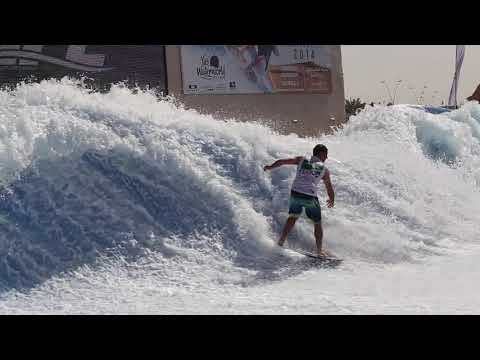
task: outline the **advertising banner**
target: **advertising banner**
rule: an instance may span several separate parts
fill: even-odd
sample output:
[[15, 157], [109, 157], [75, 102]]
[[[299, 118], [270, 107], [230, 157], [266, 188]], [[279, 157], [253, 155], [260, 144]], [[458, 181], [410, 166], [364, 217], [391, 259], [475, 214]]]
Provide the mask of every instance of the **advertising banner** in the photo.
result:
[[457, 94], [461, 68], [462, 66], [465, 53], [465, 45], [457, 45], [456, 48], [456, 53], [455, 70], [454, 77], [451, 88], [449, 98], [448, 105], [450, 106], [457, 107]]
[[267, 93], [317, 93], [328, 94], [332, 92], [332, 76], [331, 71], [332, 65], [331, 46], [324, 45], [190, 45], [181, 47], [183, 87], [185, 94], [244, 94]]

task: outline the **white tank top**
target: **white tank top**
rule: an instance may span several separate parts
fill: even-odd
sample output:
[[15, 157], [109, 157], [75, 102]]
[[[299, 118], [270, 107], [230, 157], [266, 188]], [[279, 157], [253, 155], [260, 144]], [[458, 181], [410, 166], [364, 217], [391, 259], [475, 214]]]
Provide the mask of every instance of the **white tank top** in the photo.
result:
[[317, 196], [316, 193], [318, 184], [325, 174], [326, 168], [323, 163], [317, 157], [313, 156], [308, 160], [303, 156], [301, 160], [297, 166], [297, 170], [296, 177], [292, 185], [292, 190], [300, 193], [312, 196]]

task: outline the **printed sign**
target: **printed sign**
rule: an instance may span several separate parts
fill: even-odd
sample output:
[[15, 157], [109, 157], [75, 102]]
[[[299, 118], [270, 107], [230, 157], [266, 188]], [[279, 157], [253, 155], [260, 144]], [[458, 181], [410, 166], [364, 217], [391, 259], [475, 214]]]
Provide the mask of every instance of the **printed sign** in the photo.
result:
[[320, 93], [327, 94], [332, 92], [331, 69], [332, 65], [331, 46], [324, 45], [196, 45], [194, 46], [181, 46], [183, 86], [185, 94], [223, 94], [268, 93]]

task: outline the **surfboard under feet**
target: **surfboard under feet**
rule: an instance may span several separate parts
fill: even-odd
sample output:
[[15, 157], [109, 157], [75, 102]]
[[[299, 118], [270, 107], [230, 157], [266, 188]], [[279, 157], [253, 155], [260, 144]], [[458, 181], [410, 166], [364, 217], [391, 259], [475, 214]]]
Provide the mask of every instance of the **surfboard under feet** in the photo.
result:
[[316, 254], [299, 249], [294, 249], [288, 248], [288, 250], [290, 250], [305, 256], [316, 260], [324, 264], [334, 265], [338, 265], [344, 260], [339, 258], [330, 256], [320, 256]]

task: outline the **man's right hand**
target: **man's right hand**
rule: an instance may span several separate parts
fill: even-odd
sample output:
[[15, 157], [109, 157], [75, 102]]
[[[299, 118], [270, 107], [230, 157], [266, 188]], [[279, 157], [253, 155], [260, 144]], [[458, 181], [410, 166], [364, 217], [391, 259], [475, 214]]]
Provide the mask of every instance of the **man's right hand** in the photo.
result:
[[332, 199], [328, 199], [327, 202], [328, 208], [330, 208], [334, 207], [334, 200]]
[[264, 171], [271, 170], [272, 166], [268, 165], [264, 166]]

